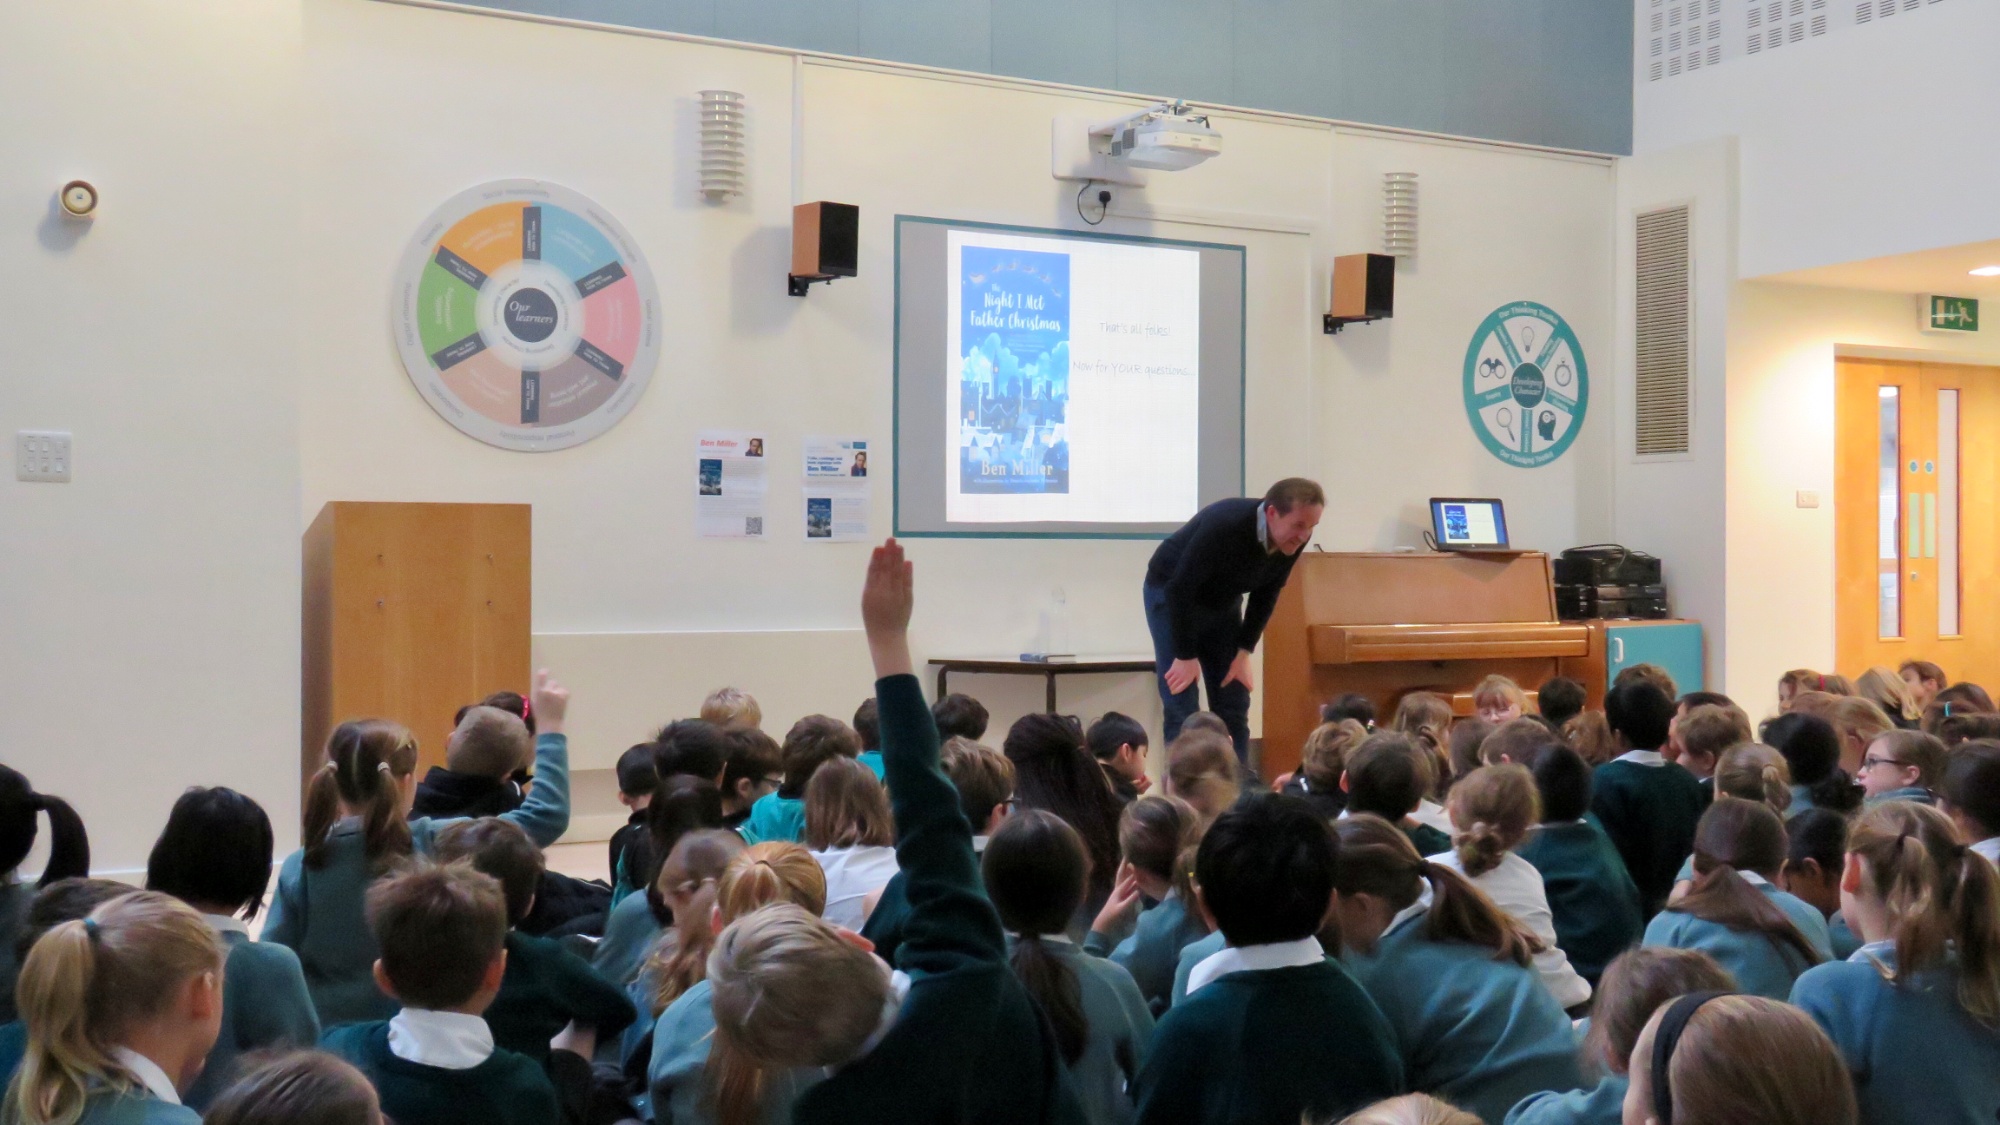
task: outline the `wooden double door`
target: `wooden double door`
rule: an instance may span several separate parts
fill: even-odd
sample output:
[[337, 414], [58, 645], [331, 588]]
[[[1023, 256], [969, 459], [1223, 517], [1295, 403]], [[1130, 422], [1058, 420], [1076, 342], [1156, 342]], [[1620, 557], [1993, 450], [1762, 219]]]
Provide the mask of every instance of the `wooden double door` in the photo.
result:
[[2000, 368], [1844, 358], [1837, 361], [1837, 494], [1837, 671], [1851, 677], [1876, 664], [1895, 669], [1903, 660], [1924, 660], [1940, 665], [1950, 679], [2000, 685]]

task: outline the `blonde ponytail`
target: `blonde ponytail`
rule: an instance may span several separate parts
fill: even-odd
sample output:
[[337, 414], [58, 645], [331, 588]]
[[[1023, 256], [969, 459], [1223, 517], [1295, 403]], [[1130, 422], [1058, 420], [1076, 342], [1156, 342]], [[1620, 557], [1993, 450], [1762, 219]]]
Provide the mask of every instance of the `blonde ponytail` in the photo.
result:
[[1464, 777], [1449, 791], [1449, 814], [1459, 833], [1455, 842], [1455, 853], [1467, 876], [1474, 879], [1498, 867], [1509, 851], [1518, 846], [1540, 818], [1539, 796], [1531, 772], [1523, 765], [1508, 764], [1480, 767]]
[[219, 940], [200, 915], [175, 898], [141, 890], [105, 902], [84, 919], [50, 928], [32, 947], [20, 970], [17, 1004], [27, 1031], [26, 1051], [7, 1097], [7, 1119], [20, 1125], [72, 1125], [82, 1117], [88, 1092], [98, 1085], [125, 1092], [141, 1084], [113, 1055], [116, 1030], [165, 1011], [190, 978], [205, 973], [216, 974], [219, 988], [223, 951]]

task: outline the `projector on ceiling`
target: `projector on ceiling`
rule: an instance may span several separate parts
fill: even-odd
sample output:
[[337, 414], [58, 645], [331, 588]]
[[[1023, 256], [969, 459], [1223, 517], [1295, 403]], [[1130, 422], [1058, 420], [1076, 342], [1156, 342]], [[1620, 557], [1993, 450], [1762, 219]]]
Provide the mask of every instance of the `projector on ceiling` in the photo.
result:
[[1092, 151], [1133, 167], [1171, 171], [1191, 168], [1221, 153], [1222, 137], [1210, 124], [1207, 115], [1193, 112], [1184, 102], [1163, 103], [1128, 117], [1091, 127], [1090, 136]]

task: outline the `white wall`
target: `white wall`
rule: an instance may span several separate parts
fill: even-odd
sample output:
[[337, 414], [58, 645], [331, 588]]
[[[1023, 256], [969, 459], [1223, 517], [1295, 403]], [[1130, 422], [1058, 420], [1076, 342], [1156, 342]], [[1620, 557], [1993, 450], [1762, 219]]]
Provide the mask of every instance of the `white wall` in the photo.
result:
[[[1648, 78], [1648, 23], [1658, 4], [1639, 0], [1635, 36], [1634, 154], [1644, 155], [1722, 136], [1740, 137], [1742, 190], [1742, 276], [1752, 277], [1994, 238], [1991, 185], [2000, 178], [2000, 143], [1991, 109], [2000, 99], [2000, 67], [1994, 61], [2000, 39], [2000, 5], [1987, 0], [1943, 0], [1854, 27], [1852, 0], [1832, 4], [1830, 33], [1658, 81]], [[1731, 2], [1724, 48], [1735, 51], [1745, 7]]]
[[[74, 482], [60, 485], [0, 481], [0, 520], [9, 548], [0, 612], [8, 640], [0, 659], [0, 758], [82, 811], [100, 870], [139, 870], [172, 802], [187, 784], [228, 784], [264, 802], [284, 839], [296, 831], [299, 676], [298, 496], [299, 188], [294, 161], [301, 32], [296, 5], [259, 0], [81, 0], [0, 5], [0, 255], [0, 315], [9, 339], [0, 387], [0, 430], [67, 429], [74, 433]], [[102, 216], [85, 227], [52, 216], [55, 189], [77, 175], [96, 182]]]

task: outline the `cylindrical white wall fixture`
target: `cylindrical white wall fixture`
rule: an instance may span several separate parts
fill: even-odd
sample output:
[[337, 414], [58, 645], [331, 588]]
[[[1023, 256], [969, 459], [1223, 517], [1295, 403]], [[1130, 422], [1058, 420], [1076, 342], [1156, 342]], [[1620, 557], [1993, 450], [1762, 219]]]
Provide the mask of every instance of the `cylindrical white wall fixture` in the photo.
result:
[[744, 192], [746, 184], [744, 95], [738, 92], [718, 90], [699, 91], [700, 105], [700, 155], [699, 180], [701, 193], [709, 202], [720, 202]]
[[1417, 172], [1389, 172], [1384, 175], [1384, 252], [1399, 259], [1413, 257], [1417, 248], [1418, 211], [1418, 195]]

